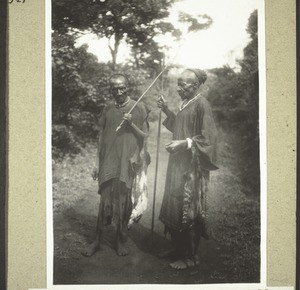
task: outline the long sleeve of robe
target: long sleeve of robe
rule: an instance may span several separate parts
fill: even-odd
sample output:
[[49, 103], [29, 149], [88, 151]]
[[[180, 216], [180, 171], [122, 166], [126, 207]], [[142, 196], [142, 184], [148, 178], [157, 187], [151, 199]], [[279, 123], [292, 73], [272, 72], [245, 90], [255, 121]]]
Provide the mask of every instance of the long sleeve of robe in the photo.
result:
[[[173, 140], [184, 140], [188, 138], [192, 139], [194, 146], [199, 157], [201, 169], [207, 171], [217, 169], [217, 166], [215, 165], [217, 132], [210, 105], [206, 99], [202, 97], [198, 97], [175, 115], [174, 113], [169, 114], [167, 118], [162, 124], [173, 133]], [[177, 230], [182, 229], [182, 214], [183, 196], [185, 180], [184, 176], [191, 171], [192, 157], [192, 150], [186, 150], [177, 152], [169, 155], [169, 159], [166, 179], [165, 190], [160, 215], [160, 220], [168, 227]]]

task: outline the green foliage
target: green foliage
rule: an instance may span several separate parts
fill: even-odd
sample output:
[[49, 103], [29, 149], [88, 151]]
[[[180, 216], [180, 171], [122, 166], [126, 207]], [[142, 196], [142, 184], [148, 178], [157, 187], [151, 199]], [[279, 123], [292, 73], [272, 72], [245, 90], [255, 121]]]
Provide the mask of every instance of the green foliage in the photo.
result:
[[77, 139], [71, 130], [65, 125], [55, 125], [55, 123], [52, 127], [52, 158], [55, 159], [61, 160], [66, 154], [72, 154], [70, 155], [78, 154], [80, 151], [78, 144], [79, 143]]
[[[191, 31], [203, 30], [209, 28], [213, 22], [212, 18], [209, 16], [205, 14], [203, 15], [198, 15], [198, 17], [196, 18], [186, 13], [182, 12], [180, 12], [179, 15], [179, 21], [182, 22], [186, 22], [190, 24], [188, 29], [189, 33]], [[203, 21], [199, 22], [200, 18]]]
[[257, 11], [254, 11], [251, 15], [248, 22], [247, 31], [251, 39], [244, 51], [244, 57], [239, 62], [241, 68], [241, 72], [236, 72], [228, 66], [211, 70], [210, 73], [213, 74], [208, 94], [208, 98], [212, 103], [219, 126], [228, 131], [233, 131], [238, 132], [239, 140], [238, 144], [242, 149], [240, 153], [241, 166], [240, 171], [242, 174], [243, 181], [251, 187], [251, 192], [255, 193], [259, 193], [259, 125], [258, 121], [259, 115], [258, 66], [258, 50], [257, 27]]
[[53, 144], [54, 156], [60, 157], [59, 150], [62, 154], [71, 153], [75, 153], [79, 151], [81, 146], [88, 140], [95, 139], [97, 135], [96, 121], [103, 107], [108, 93], [100, 92], [99, 87], [99, 78], [110, 75], [111, 71], [103, 70], [103, 65], [97, 64], [95, 56], [86, 52], [86, 47], [74, 48], [74, 35], [62, 34], [55, 32], [53, 34], [52, 63], [53, 80], [52, 85], [52, 104], [53, 138]]
[[245, 92], [244, 99], [242, 105], [247, 109], [248, 113], [248, 122], [252, 129], [250, 133], [251, 135], [250, 137], [258, 140], [258, 123], [259, 89], [258, 58], [258, 48], [257, 25], [257, 11], [254, 11], [250, 16], [248, 24], [247, 31], [250, 35], [251, 39], [250, 43], [245, 47], [244, 52], [244, 58], [240, 61], [241, 69], [241, 75], [242, 81], [245, 87]]

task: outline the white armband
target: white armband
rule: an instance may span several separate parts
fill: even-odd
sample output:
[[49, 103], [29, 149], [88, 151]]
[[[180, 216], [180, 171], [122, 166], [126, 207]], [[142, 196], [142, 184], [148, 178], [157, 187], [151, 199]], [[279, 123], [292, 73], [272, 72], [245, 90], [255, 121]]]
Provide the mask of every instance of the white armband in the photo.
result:
[[192, 139], [188, 138], [186, 138], [187, 144], [187, 149], [191, 149], [192, 145], [192, 141], [193, 143]]

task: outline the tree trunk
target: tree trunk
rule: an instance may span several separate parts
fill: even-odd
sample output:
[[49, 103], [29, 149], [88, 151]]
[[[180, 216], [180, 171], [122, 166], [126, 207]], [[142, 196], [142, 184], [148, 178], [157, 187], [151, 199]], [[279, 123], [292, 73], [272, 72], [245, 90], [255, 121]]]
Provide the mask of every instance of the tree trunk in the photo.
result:
[[109, 44], [109, 48], [112, 56], [112, 69], [114, 72], [116, 68], [117, 56], [119, 47], [121, 38], [118, 34], [113, 35], [115, 36], [114, 48], [112, 48]]
[[137, 52], [134, 52], [134, 56], [136, 68], [139, 69], [140, 68], [139, 61], [137, 54]]

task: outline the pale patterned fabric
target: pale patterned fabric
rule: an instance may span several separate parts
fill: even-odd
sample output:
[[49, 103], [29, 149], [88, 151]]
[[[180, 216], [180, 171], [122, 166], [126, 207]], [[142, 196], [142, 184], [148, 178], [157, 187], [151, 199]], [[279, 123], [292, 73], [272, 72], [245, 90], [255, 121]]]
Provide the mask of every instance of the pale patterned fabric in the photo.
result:
[[[201, 236], [208, 240], [207, 225], [207, 200], [209, 180], [209, 171], [201, 169], [198, 163], [197, 155], [193, 154], [191, 170], [189, 173], [185, 174], [185, 181], [183, 195], [182, 220], [182, 229], [189, 229], [196, 226], [196, 230], [198, 230]], [[192, 148], [193, 152], [195, 152], [195, 148]]]
[[148, 202], [147, 176], [147, 165], [148, 167], [150, 161], [147, 155], [148, 154], [145, 150], [145, 146], [141, 152], [141, 156], [142, 164], [140, 169], [137, 173], [133, 181], [132, 187], [131, 198], [133, 206], [133, 208], [130, 219], [128, 225], [129, 229], [131, 227], [133, 223], [138, 222], [147, 208]]

